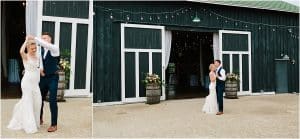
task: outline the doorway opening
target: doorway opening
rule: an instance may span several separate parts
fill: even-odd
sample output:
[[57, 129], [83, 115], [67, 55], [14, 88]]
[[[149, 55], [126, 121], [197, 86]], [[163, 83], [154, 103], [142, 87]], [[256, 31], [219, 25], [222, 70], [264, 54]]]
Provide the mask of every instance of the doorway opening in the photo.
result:
[[[178, 99], [193, 98], [204, 97], [208, 95], [208, 91], [209, 79], [208, 75], [209, 71], [209, 64], [213, 62], [214, 58], [213, 53], [213, 33], [209, 32], [203, 32], [181, 31], [172, 31], [172, 44], [170, 58], [169, 62], [169, 66], [166, 72], [166, 81], [168, 85], [167, 94], [167, 99]], [[173, 74], [170, 65], [174, 65]], [[173, 92], [171, 96], [170, 92], [170, 88]], [[171, 85], [174, 84], [174, 87]]]
[[26, 34], [25, 31], [25, 1], [1, 1], [1, 59], [1, 98], [20, 98], [22, 94], [21, 92], [20, 83], [22, 76], [22, 72], [24, 68], [22, 62], [19, 52], [19, 50], [25, 39]]

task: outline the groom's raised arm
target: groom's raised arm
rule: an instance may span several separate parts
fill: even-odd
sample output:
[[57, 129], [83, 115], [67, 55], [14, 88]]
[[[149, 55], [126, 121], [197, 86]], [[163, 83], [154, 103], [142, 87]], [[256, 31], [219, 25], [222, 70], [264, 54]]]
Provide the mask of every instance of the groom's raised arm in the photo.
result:
[[58, 46], [47, 42], [37, 37], [33, 38], [35, 39], [37, 43], [41, 45], [41, 46], [46, 48], [46, 49], [50, 50], [52, 56], [56, 57], [60, 55], [59, 47]]

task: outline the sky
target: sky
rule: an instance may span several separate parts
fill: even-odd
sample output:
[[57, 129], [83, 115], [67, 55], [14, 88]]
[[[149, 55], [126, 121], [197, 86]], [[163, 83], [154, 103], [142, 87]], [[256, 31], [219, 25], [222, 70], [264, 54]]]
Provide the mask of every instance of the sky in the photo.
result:
[[299, 5], [299, 0], [282, 0], [288, 2], [292, 4], [300, 6]]

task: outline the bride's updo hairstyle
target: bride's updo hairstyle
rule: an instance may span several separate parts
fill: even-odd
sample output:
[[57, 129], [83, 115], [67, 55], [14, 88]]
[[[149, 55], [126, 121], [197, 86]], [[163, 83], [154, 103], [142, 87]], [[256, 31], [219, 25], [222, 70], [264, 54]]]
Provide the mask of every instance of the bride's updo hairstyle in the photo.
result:
[[36, 44], [35, 40], [31, 39], [29, 39], [28, 41], [27, 39], [26, 46], [29, 47], [31, 45], [35, 45]]
[[214, 64], [210, 64], [209, 67], [210, 72], [213, 68], [215, 68], [215, 65]]
[[26, 46], [26, 52], [28, 53], [30, 51], [36, 52], [37, 48], [36, 43], [34, 39], [29, 39], [28, 41], [27, 39]]

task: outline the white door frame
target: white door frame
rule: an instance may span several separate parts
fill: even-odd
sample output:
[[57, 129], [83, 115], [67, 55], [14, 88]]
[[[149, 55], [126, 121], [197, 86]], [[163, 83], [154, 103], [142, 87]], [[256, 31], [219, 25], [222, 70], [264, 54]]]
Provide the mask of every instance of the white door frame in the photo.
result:
[[[71, 66], [70, 78], [69, 82], [70, 84], [69, 89], [65, 89], [65, 96], [90, 96], [90, 87], [91, 63], [93, 36], [93, 1], [89, 0], [89, 17], [88, 19], [76, 18], [64, 17], [48, 16], [44, 16], [42, 15], [43, 11], [43, 1], [38, 1], [38, 10], [37, 31], [38, 37], [40, 37], [42, 30], [42, 22], [45, 21], [50, 21], [55, 23], [55, 40], [54, 44], [59, 44], [60, 27], [60, 23], [71, 23], [72, 25], [71, 48], [71, 58], [70, 62]], [[88, 38], [87, 45], [86, 74], [86, 80], [85, 89], [74, 89], [75, 73], [76, 44], [76, 40], [77, 24], [87, 24], [88, 26]]]
[[[165, 61], [165, 27], [163, 26], [150, 25], [132, 24], [128, 24], [122, 23], [121, 26], [121, 101], [125, 103], [138, 102], [142, 102], [146, 101], [146, 97], [139, 97], [139, 69], [137, 65], [139, 65], [139, 52], [148, 52], [149, 54], [149, 73], [152, 73], [152, 54], [156, 52], [157, 53], [161, 53], [162, 59], [162, 76], [161, 78], [163, 82], [165, 79], [165, 73], [164, 69]], [[125, 28], [127, 27], [136, 28], [155, 29], [161, 30], [162, 41], [161, 44], [162, 49], [139, 49], [125, 48]], [[125, 52], [135, 52], [135, 62], [136, 68], [135, 66], [136, 75], [135, 73], [136, 79], [136, 97], [134, 98], [125, 98]], [[165, 88], [166, 87], [162, 86], [162, 93], [161, 100], [165, 100], [166, 98], [165, 92]]]
[[[251, 59], [251, 32], [245, 31], [241, 31], [223, 30], [219, 30], [219, 39], [220, 55], [220, 59], [222, 62], [223, 54], [229, 54], [230, 67], [229, 72], [232, 72], [232, 54], [238, 54], [239, 56], [239, 65], [240, 73], [239, 71], [240, 77], [240, 90], [238, 93], [238, 95], [251, 95], [252, 93], [252, 73], [251, 66], [252, 68]], [[222, 51], [222, 39], [224, 33], [231, 34], [246, 34], [248, 37], [248, 50], [246, 51]], [[242, 56], [243, 54], [247, 54], [248, 56], [248, 60], [249, 74], [249, 91], [242, 91], [243, 89], [242, 83], [243, 79], [241, 75], [242, 75]]]

